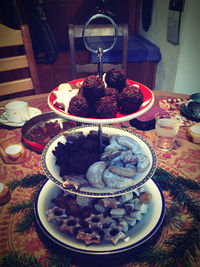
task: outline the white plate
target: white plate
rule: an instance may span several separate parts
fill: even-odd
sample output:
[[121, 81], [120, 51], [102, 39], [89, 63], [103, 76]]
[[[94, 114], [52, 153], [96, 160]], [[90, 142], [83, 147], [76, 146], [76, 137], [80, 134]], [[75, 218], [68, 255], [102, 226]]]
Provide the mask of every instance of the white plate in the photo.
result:
[[[17, 123], [12, 122], [8, 121], [6, 117], [5, 112], [1, 115], [0, 116], [0, 123], [7, 126], [16, 127], [22, 127], [26, 121]], [[29, 119], [30, 119], [36, 116], [41, 114], [42, 112], [38, 109], [33, 107], [29, 107]]]
[[[59, 108], [54, 105], [54, 100], [56, 99], [53, 93], [53, 92], [58, 90], [58, 88], [55, 89], [49, 94], [48, 99], [48, 104], [51, 109], [56, 113], [59, 115], [71, 120], [84, 123], [97, 124], [110, 124], [117, 123], [130, 120], [142, 115], [143, 114], [149, 110], [152, 106], [154, 102], [154, 95], [152, 91], [148, 88], [142, 84], [131, 80], [127, 80], [128, 84], [131, 85], [138, 85], [143, 94], [144, 98], [143, 103], [138, 111], [135, 112], [131, 114], [125, 115], [122, 114], [118, 112], [116, 116], [117, 117], [111, 118], [102, 119], [94, 118], [89, 118], [72, 115]], [[80, 79], [78, 80], [70, 81], [69, 84], [74, 84], [76, 85], [81, 83], [85, 79]]]
[[66, 232], [60, 232], [58, 224], [48, 222], [47, 217], [45, 213], [46, 210], [56, 205], [51, 202], [52, 198], [56, 198], [61, 191], [61, 189], [56, 186], [52, 181], [48, 180], [49, 181], [45, 182], [38, 193], [35, 204], [35, 213], [37, 221], [40, 227], [47, 237], [59, 245], [67, 249], [77, 252], [85, 254], [101, 255], [118, 253], [129, 250], [138, 246], [142, 244], [154, 235], [159, 228], [163, 220], [165, 212], [165, 203], [163, 194], [159, 186], [153, 180], [149, 180], [144, 186], [145, 191], [152, 194], [152, 198], [148, 204], [149, 208], [146, 214], [144, 214], [141, 221], [137, 223], [134, 227], [127, 232], [127, 237], [125, 240], [121, 241], [115, 246], [110, 243], [94, 244], [87, 246], [82, 242], [78, 241], [75, 237]]
[[[143, 154], [147, 156], [150, 160], [150, 164], [147, 170], [141, 173], [137, 173], [134, 178], [135, 184], [128, 188], [121, 190], [117, 189], [113, 189], [106, 187], [100, 189], [89, 186], [80, 188], [82, 189], [76, 191], [73, 189], [67, 189], [63, 187], [63, 181], [59, 174], [60, 168], [59, 166], [55, 164], [56, 158], [52, 152], [55, 148], [59, 142], [65, 143], [65, 137], [62, 133], [54, 137], [46, 146], [43, 151], [42, 158], [42, 164], [44, 171], [48, 178], [52, 180], [53, 182], [64, 190], [77, 194], [84, 196], [97, 197], [107, 197], [120, 195], [128, 192], [133, 191], [137, 188], [140, 187], [150, 179], [153, 175], [156, 169], [157, 160], [156, 159], [156, 155], [153, 149], [150, 145], [145, 139], [138, 135], [133, 132], [131, 132], [126, 129], [122, 129], [118, 127], [106, 125], [102, 127], [102, 132], [110, 136], [116, 134], [128, 136], [132, 138], [137, 141], [140, 145]], [[92, 126], [87, 125], [80, 127], [76, 127], [65, 132], [73, 132], [82, 131], [86, 136], [91, 130], [98, 131], [98, 126]]]

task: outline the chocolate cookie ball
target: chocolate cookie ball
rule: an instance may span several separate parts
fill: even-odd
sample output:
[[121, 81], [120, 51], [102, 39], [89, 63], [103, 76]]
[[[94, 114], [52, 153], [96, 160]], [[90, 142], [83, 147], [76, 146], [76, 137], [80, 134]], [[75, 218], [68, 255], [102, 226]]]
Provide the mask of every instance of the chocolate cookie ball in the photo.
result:
[[106, 74], [105, 79], [106, 85], [107, 83], [107, 87], [111, 87], [116, 88], [120, 93], [122, 90], [126, 85], [126, 75], [124, 71], [118, 68], [116, 68], [109, 70]]
[[84, 96], [88, 102], [92, 105], [94, 105], [96, 101], [100, 98], [104, 96], [104, 92], [105, 86], [103, 80], [99, 77], [95, 75], [90, 75], [92, 76], [88, 76], [84, 81], [81, 89]]
[[105, 96], [109, 96], [113, 98], [114, 100], [118, 101], [119, 93], [117, 89], [115, 88], [114, 88], [109, 87], [105, 88]]
[[110, 118], [115, 117], [118, 111], [118, 106], [116, 100], [109, 96], [104, 96], [97, 101], [96, 106], [96, 113], [98, 117], [103, 118]]
[[77, 95], [73, 97], [70, 101], [68, 111], [69, 113], [76, 116], [87, 117], [90, 113], [90, 109], [88, 105], [87, 101], [84, 97], [80, 95]]
[[135, 86], [131, 85], [129, 85], [123, 89], [119, 96], [118, 104], [120, 108], [120, 112], [124, 114], [130, 114], [136, 112], [140, 107], [143, 102], [143, 94], [139, 88]]

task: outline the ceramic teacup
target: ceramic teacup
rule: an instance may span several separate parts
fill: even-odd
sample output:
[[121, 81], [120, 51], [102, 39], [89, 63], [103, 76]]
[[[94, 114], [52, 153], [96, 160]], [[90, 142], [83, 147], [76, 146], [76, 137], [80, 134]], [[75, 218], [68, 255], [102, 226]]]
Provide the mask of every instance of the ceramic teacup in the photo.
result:
[[4, 114], [7, 120], [10, 122], [18, 123], [23, 122], [29, 119], [29, 110], [28, 103], [24, 101], [16, 100], [11, 102], [10, 102], [5, 105], [5, 114]]

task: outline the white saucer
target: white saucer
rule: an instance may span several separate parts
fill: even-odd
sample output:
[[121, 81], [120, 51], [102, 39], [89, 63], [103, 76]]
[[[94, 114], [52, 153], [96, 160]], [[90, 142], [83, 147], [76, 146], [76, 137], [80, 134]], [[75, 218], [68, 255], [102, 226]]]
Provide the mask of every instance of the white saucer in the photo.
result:
[[[25, 121], [23, 122], [21, 122], [17, 123], [8, 121], [6, 117], [5, 112], [4, 113], [0, 115], [0, 123], [7, 126], [16, 127], [20, 127], [24, 125]], [[42, 113], [38, 108], [30, 107], [29, 108], [29, 116], [30, 114], [29, 119], [30, 119], [36, 116], [41, 114]]]

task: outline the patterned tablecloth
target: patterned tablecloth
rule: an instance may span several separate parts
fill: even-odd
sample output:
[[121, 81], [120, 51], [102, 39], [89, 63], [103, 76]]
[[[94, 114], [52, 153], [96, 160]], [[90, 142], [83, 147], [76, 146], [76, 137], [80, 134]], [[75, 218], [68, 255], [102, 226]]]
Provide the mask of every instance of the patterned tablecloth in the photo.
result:
[[[85, 256], [77, 254], [75, 258], [70, 252], [57, 248], [42, 237], [36, 223], [32, 223], [34, 220], [33, 206], [30, 204], [34, 202], [37, 186], [23, 186], [19, 183], [27, 176], [32, 177], [37, 174], [43, 174], [41, 162], [41, 155], [35, 152], [25, 148], [26, 156], [26, 160], [20, 164], [6, 164], [0, 157], [0, 181], [10, 185], [11, 191], [11, 199], [7, 204], [0, 206], [0, 266], [89, 266], [99, 265], [122, 266], [183, 266], [183, 262], [189, 266], [200, 266], [200, 223], [200, 200], [199, 196], [200, 184], [200, 145], [192, 143], [188, 140], [186, 135], [187, 127], [183, 126], [179, 131], [176, 146], [173, 150], [165, 152], [156, 149], [154, 145], [155, 135], [155, 130], [145, 131], [140, 131], [130, 126], [129, 121], [117, 126], [124, 127], [140, 135], [150, 143], [154, 149], [158, 160], [158, 167], [155, 174], [155, 179], [160, 185], [163, 191], [165, 199], [167, 212], [163, 224], [155, 235], [145, 244], [140, 248], [128, 252], [123, 255], [106, 256], [106, 260], [102, 257]], [[8, 128], [2, 125], [0, 127], [0, 145], [7, 143], [16, 143], [21, 141], [21, 128]], [[50, 110], [47, 104], [47, 95], [26, 98], [30, 106], [38, 108], [44, 113]], [[181, 195], [177, 188], [166, 188], [167, 179], [164, 184], [160, 176], [176, 180], [179, 176], [186, 182], [182, 184], [183, 193], [189, 193]], [[160, 99], [168, 98], [167, 94], [155, 94], [156, 98], [156, 105]], [[175, 215], [170, 209], [175, 203], [179, 210]], [[193, 186], [188, 184], [190, 180], [197, 182]], [[31, 222], [31, 227], [27, 227], [29, 218]], [[174, 197], [175, 192], [179, 195], [178, 199]], [[166, 243], [167, 240], [171, 242], [169, 247]], [[186, 234], [190, 235], [191, 239], [186, 238]], [[27, 206], [23, 205], [19, 206], [25, 202]], [[171, 223], [169, 217], [170, 215], [172, 218]]]

